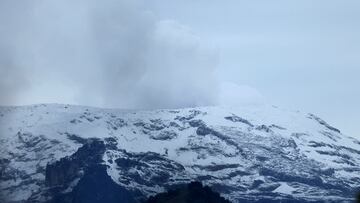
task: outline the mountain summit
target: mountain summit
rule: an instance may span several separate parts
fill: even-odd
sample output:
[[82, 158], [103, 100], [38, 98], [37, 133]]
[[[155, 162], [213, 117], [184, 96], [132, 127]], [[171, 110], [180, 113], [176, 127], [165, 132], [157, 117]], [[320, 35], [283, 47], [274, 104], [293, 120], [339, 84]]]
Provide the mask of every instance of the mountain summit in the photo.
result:
[[360, 143], [357, 139], [347, 136], [315, 115], [281, 109], [273, 106], [235, 107], [224, 107], [220, 106], [177, 109], [149, 110], [119, 110], [55, 104], [43, 104], [19, 107], [0, 107], [0, 202], [140, 202], [159, 193], [197, 180], [233, 202], [351, 202], [360, 186]]

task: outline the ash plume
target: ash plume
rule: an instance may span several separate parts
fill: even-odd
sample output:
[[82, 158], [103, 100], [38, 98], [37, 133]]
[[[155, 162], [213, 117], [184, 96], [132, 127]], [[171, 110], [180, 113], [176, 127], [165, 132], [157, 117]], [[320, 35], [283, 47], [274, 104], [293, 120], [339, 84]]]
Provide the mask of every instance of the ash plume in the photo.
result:
[[24, 104], [36, 102], [46, 102], [69, 103], [107, 107], [134, 108], [165, 108], [201, 105], [210, 105], [217, 102], [218, 84], [214, 73], [218, 60], [216, 49], [207, 45], [187, 27], [175, 21], [166, 19], [159, 19], [149, 10], [145, 8], [142, 1], [113, 0], [99, 1], [72, 0], [56, 1], [33, 0], [25, 2], [0, 0], [0, 44], [1, 104]]

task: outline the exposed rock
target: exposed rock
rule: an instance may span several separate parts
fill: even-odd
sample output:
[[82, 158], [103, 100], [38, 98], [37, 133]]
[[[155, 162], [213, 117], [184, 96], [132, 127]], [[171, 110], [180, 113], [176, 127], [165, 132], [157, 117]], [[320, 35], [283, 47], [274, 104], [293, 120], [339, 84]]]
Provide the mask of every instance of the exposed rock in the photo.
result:
[[[164, 186], [164, 184], [170, 178], [176, 175], [180, 175], [184, 172], [185, 168], [180, 164], [170, 160], [167, 158], [159, 154], [151, 152], [143, 153], [130, 153], [123, 151], [121, 157], [116, 159], [115, 162], [117, 165], [120, 178], [119, 181], [123, 182], [134, 181], [139, 184], [146, 185], [149, 187]], [[137, 173], [141, 170], [141, 174]]]
[[278, 125], [273, 124], [268, 127], [273, 128], [274, 128], [282, 130], [286, 130], [287, 129]]
[[69, 139], [79, 144], [85, 144], [87, 141], [87, 139], [81, 137], [75, 134], [71, 134], [66, 132], [65, 134], [67, 137]]
[[76, 178], [78, 178], [82, 176], [83, 171], [95, 164], [98, 164], [102, 162], [102, 156], [105, 151], [105, 146], [103, 142], [99, 140], [93, 139], [89, 139], [82, 147], [78, 149], [78, 151], [69, 157], [65, 157], [54, 163], [48, 164], [46, 168], [45, 179], [46, 185], [50, 187], [56, 187], [62, 189], [68, 185], [72, 181]]
[[176, 132], [169, 130], [163, 130], [165, 131], [161, 131], [159, 134], [150, 136], [151, 139], [158, 140], [170, 140], [176, 138], [178, 136]]
[[[46, 183], [49, 187], [51, 196], [49, 203], [96, 203], [100, 202], [113, 203], [136, 203], [134, 192], [130, 191], [115, 183], [107, 173], [107, 166], [102, 164], [102, 157], [105, 151], [105, 145], [103, 141], [95, 139], [88, 139], [86, 143], [81, 147], [74, 154], [69, 157], [65, 157], [54, 163], [47, 165], [46, 170]], [[117, 164], [120, 160], [116, 160]]]
[[[104, 202], [123, 202], [141, 199], [194, 180], [202, 181], [212, 189], [234, 202], [349, 202], [360, 185], [360, 158], [359, 141], [339, 133], [313, 118], [307, 118], [307, 114], [288, 112], [277, 109], [266, 109], [265, 114], [257, 109], [251, 111], [234, 108], [204, 107], [193, 109], [178, 109], [173, 114], [167, 110], [145, 111], [118, 111], [95, 109], [88, 107], [70, 106], [64, 110], [64, 105], [39, 105], [27, 107], [0, 107], [0, 112], [5, 115], [0, 120], [3, 126], [0, 142], [0, 202], [45, 202], [51, 199], [55, 202], [74, 202], [98, 200]], [[68, 123], [72, 119], [77, 119], [80, 123]], [[235, 115], [246, 115], [248, 119], [240, 118]], [[6, 122], [9, 117], [15, 122]], [[98, 139], [88, 139], [88, 137], [98, 137]]]
[[117, 117], [109, 119], [107, 122], [106, 121], [108, 129], [118, 130], [118, 129], [123, 127], [127, 125], [127, 123], [125, 122], [126, 121], [120, 118], [115, 118]]
[[156, 196], [152, 196], [144, 203], [229, 203], [231, 202], [225, 199], [226, 198], [221, 197], [219, 193], [212, 191], [210, 187], [206, 186], [205, 187], [199, 182], [192, 182], [185, 186], [177, 188], [179, 189], [169, 190], [168, 192], [157, 194]]
[[140, 201], [135, 200], [134, 193], [129, 191], [115, 183], [107, 173], [105, 165], [95, 164], [87, 169], [82, 177], [75, 187], [73, 188], [71, 192], [65, 193], [57, 193], [49, 203], [103, 203], [136, 203]]
[[261, 131], [263, 131], [269, 133], [273, 133], [273, 132], [268, 126], [264, 125], [259, 125], [261, 126], [258, 126], [254, 129]]
[[197, 119], [199, 120], [193, 120], [189, 121], [189, 125], [192, 127], [196, 127], [205, 126], [205, 125], [204, 121]]
[[220, 165], [208, 165], [204, 166], [198, 165], [194, 165], [195, 168], [198, 168], [202, 170], [213, 171], [218, 171], [226, 169], [238, 168], [241, 165], [237, 164], [220, 164], [222, 165], [218, 164]]
[[211, 134], [215, 134], [215, 131], [210, 128], [206, 126], [199, 126], [196, 131], [197, 136], [198, 135], [202, 135], [202, 136]]
[[192, 119], [201, 114], [205, 114], [204, 113], [198, 110], [190, 110], [189, 112], [190, 114], [186, 116], [178, 116], [174, 119], [176, 120], [183, 121], [188, 121]]
[[141, 127], [146, 130], [149, 131], [158, 131], [163, 129], [167, 126], [163, 124], [165, 123], [160, 122], [156, 120], [151, 120], [151, 123], [147, 123], [142, 121], [137, 122], [133, 124], [134, 126]]
[[238, 116], [234, 115], [230, 116], [225, 117], [226, 120], [229, 120], [233, 122], [240, 122], [250, 126], [250, 127], [254, 127], [254, 125], [247, 120]]
[[309, 118], [312, 119], [316, 120], [318, 123], [324, 126], [330, 130], [334, 131], [338, 133], [341, 133], [339, 129], [336, 128], [331, 126], [323, 120], [322, 119], [318, 117], [313, 114], [309, 114]]
[[75, 124], [82, 123], [82, 121], [78, 119], [73, 119], [69, 121], [71, 122], [69, 123]]

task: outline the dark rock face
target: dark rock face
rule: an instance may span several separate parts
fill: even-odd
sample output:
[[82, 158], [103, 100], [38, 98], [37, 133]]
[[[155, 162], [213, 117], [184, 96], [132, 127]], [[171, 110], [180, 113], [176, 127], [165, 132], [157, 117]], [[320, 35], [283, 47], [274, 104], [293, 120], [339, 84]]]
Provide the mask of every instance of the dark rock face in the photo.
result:
[[74, 141], [76, 143], [82, 144], [86, 144], [87, 140], [83, 138], [82, 138], [79, 136], [75, 134], [71, 134], [66, 132], [67, 133], [63, 133], [67, 136], [68, 139]]
[[106, 122], [107, 124], [108, 129], [117, 130], [120, 128], [121, 128], [127, 125], [127, 124], [123, 119], [119, 118], [112, 118]]
[[197, 128], [196, 133], [196, 134], [201, 135], [215, 134], [215, 133], [212, 129], [205, 126], [201, 126]]
[[160, 134], [150, 136], [151, 139], [158, 140], [170, 140], [176, 138], [178, 136], [176, 132], [172, 131], [168, 131], [166, 130], [159, 133]]
[[[303, 176], [295, 174], [287, 174], [276, 171], [271, 169], [263, 168], [258, 172], [262, 175], [267, 176], [269, 176], [279, 181], [294, 182], [303, 183], [312, 186], [322, 187], [327, 189], [329, 190], [333, 190], [334, 193], [343, 194], [351, 196], [352, 192], [353, 192], [351, 188], [346, 184], [345, 183], [337, 182], [325, 183], [320, 177], [315, 175], [311, 176]], [[315, 172], [317, 171], [313, 171], [313, 174], [319, 173], [328, 174], [332, 174], [330, 168], [330, 172], [326, 171], [325, 172], [321, 171]]]
[[196, 165], [193, 167], [198, 168], [202, 169], [200, 170], [214, 171], [218, 171], [226, 169], [236, 168], [240, 166], [239, 164], [220, 164], [222, 165], [218, 164], [220, 165], [214, 165], [204, 166]]
[[5, 177], [5, 171], [8, 166], [8, 165], [10, 162], [10, 160], [6, 159], [0, 159], [0, 180], [6, 180]]
[[158, 194], [155, 196], [149, 198], [146, 202], [147, 203], [229, 203], [231, 202], [227, 200], [220, 196], [220, 194], [213, 191], [208, 187], [206, 185], [205, 187], [199, 182], [192, 182], [184, 187], [173, 190], [169, 190], [168, 192]]
[[330, 130], [337, 132], [337, 133], [341, 133], [340, 130], [332, 126], [331, 126], [323, 120], [322, 119], [318, 117], [313, 114], [309, 114], [309, 118], [312, 119], [316, 120], [318, 123], [324, 126]]
[[254, 125], [247, 120], [238, 116], [234, 115], [230, 116], [225, 117], [225, 119], [233, 122], [240, 122], [250, 126], [250, 127], [254, 127]]
[[199, 120], [193, 120], [189, 121], [189, 125], [192, 127], [196, 127], [205, 126], [206, 124], [205, 125], [204, 121], [197, 119]]
[[105, 151], [105, 146], [104, 142], [96, 139], [88, 139], [86, 143], [75, 153], [69, 157], [63, 158], [52, 164], [48, 164], [46, 168], [46, 185], [50, 187], [51, 200], [48, 203], [96, 203], [100, 202], [113, 203], [131, 203], [136, 202], [131, 191], [129, 191], [115, 183], [107, 173], [106, 166], [102, 164], [102, 157]]
[[150, 120], [150, 123], [146, 123], [142, 121], [134, 123], [134, 126], [138, 127], [142, 127], [144, 130], [153, 131], [158, 131], [163, 129], [167, 126], [165, 124], [160, 121], [162, 120], [156, 119], [152, 120]]
[[189, 113], [189, 115], [185, 116], [178, 116], [174, 119], [176, 120], [183, 121], [188, 121], [192, 119], [201, 114], [207, 114], [204, 112], [202, 112], [198, 110], [190, 110]]
[[259, 125], [261, 126], [256, 127], [256, 130], [263, 131], [268, 133], [272, 133], [273, 132], [268, 126], [264, 125]]
[[[182, 174], [185, 169], [182, 165], [167, 158], [159, 154], [151, 152], [141, 153], [130, 153], [123, 150], [120, 152], [122, 156], [112, 161], [116, 163], [119, 174], [119, 182], [126, 183], [133, 183], [146, 186], [152, 188], [164, 186], [164, 184], [170, 181], [170, 178], [177, 174]], [[141, 173], [138, 172], [141, 171]]]
[[105, 165], [98, 164], [91, 167], [86, 171], [84, 175], [78, 183], [73, 189], [72, 192], [64, 194], [58, 193], [53, 199], [50, 203], [103, 203], [133, 203], [137, 202], [133, 197], [132, 193], [112, 181], [111, 177], [107, 174]]
[[286, 128], [273, 124], [272, 125], [268, 127], [273, 128], [275, 128], [281, 130], [286, 130]]
[[[290, 198], [286, 199], [284, 198], [280, 200], [281, 199], [276, 199], [276, 197], [270, 198], [272, 197], [270, 197], [266, 198], [257, 200], [251, 200], [243, 199], [238, 202], [241, 203], [327, 203], [324, 201], [314, 201], [308, 200], [310, 201], [304, 200], [299, 200]], [[269, 196], [271, 196], [270, 194]], [[334, 201], [333, 203], [335, 203]]]
[[[199, 122], [199, 126], [197, 127], [196, 134], [202, 136], [208, 135], [212, 135], [219, 138], [220, 139], [227, 143], [228, 145], [236, 147], [239, 145], [231, 139], [228, 138], [228, 137], [206, 125], [201, 122]], [[240, 151], [242, 150], [240, 149], [239, 149]]]
[[48, 164], [46, 168], [45, 179], [46, 185], [50, 187], [59, 187], [61, 188], [74, 179], [81, 176], [81, 172], [94, 165], [101, 163], [102, 159], [102, 156], [105, 151], [105, 146], [103, 142], [99, 140], [93, 139], [89, 139], [86, 144], [85, 144], [75, 153], [69, 157], [65, 157], [56, 162], [52, 164]]

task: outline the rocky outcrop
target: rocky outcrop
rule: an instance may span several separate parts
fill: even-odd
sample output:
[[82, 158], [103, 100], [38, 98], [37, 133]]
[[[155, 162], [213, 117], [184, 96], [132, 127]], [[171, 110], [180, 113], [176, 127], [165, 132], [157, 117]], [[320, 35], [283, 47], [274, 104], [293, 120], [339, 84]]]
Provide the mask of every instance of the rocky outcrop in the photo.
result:
[[106, 166], [102, 164], [102, 158], [105, 151], [105, 145], [103, 141], [95, 139], [88, 139], [84, 145], [78, 149], [78, 151], [71, 156], [63, 158], [56, 162], [51, 164], [48, 164], [46, 168], [46, 177], [45, 181], [47, 186], [50, 187], [50, 191], [51, 197], [48, 203], [96, 203], [100, 202], [115, 203], [123, 202], [124, 203], [132, 203], [136, 202], [133, 197], [132, 193], [115, 183], [107, 173]]
[[332, 131], [334, 131], [338, 133], [340, 133], [340, 130], [330, 125], [326, 122], [320, 118], [316, 116], [313, 114], [309, 114], [309, 117], [308, 118], [316, 120], [319, 124], [324, 126], [328, 129]]
[[105, 145], [102, 141], [95, 139], [89, 139], [83, 146], [78, 149], [78, 151], [69, 157], [65, 157], [54, 163], [48, 164], [46, 168], [45, 177], [45, 181], [47, 186], [51, 188], [58, 187], [62, 188], [72, 181], [76, 178], [80, 178], [85, 171], [93, 166], [101, 163], [103, 154], [105, 151]]
[[176, 189], [170, 190], [167, 192], [158, 194], [155, 196], [150, 197], [145, 203], [195, 203], [193, 202], [200, 203], [229, 203], [231, 202], [225, 199], [226, 198], [221, 197], [219, 193], [212, 191], [210, 187], [206, 186], [204, 186], [199, 182], [192, 182], [187, 185], [180, 187]]
[[116, 184], [106, 172], [106, 165], [96, 164], [88, 168], [84, 173], [84, 174], [72, 191], [67, 193], [60, 193], [54, 194], [52, 200], [48, 203], [98, 203], [102, 202], [111, 203], [134, 203], [138, 202], [134, 198], [132, 193], [124, 188]]
[[233, 122], [238, 122], [243, 123], [251, 127], [254, 127], [254, 125], [247, 120], [238, 116], [234, 115], [230, 116], [224, 117], [225, 119]]

